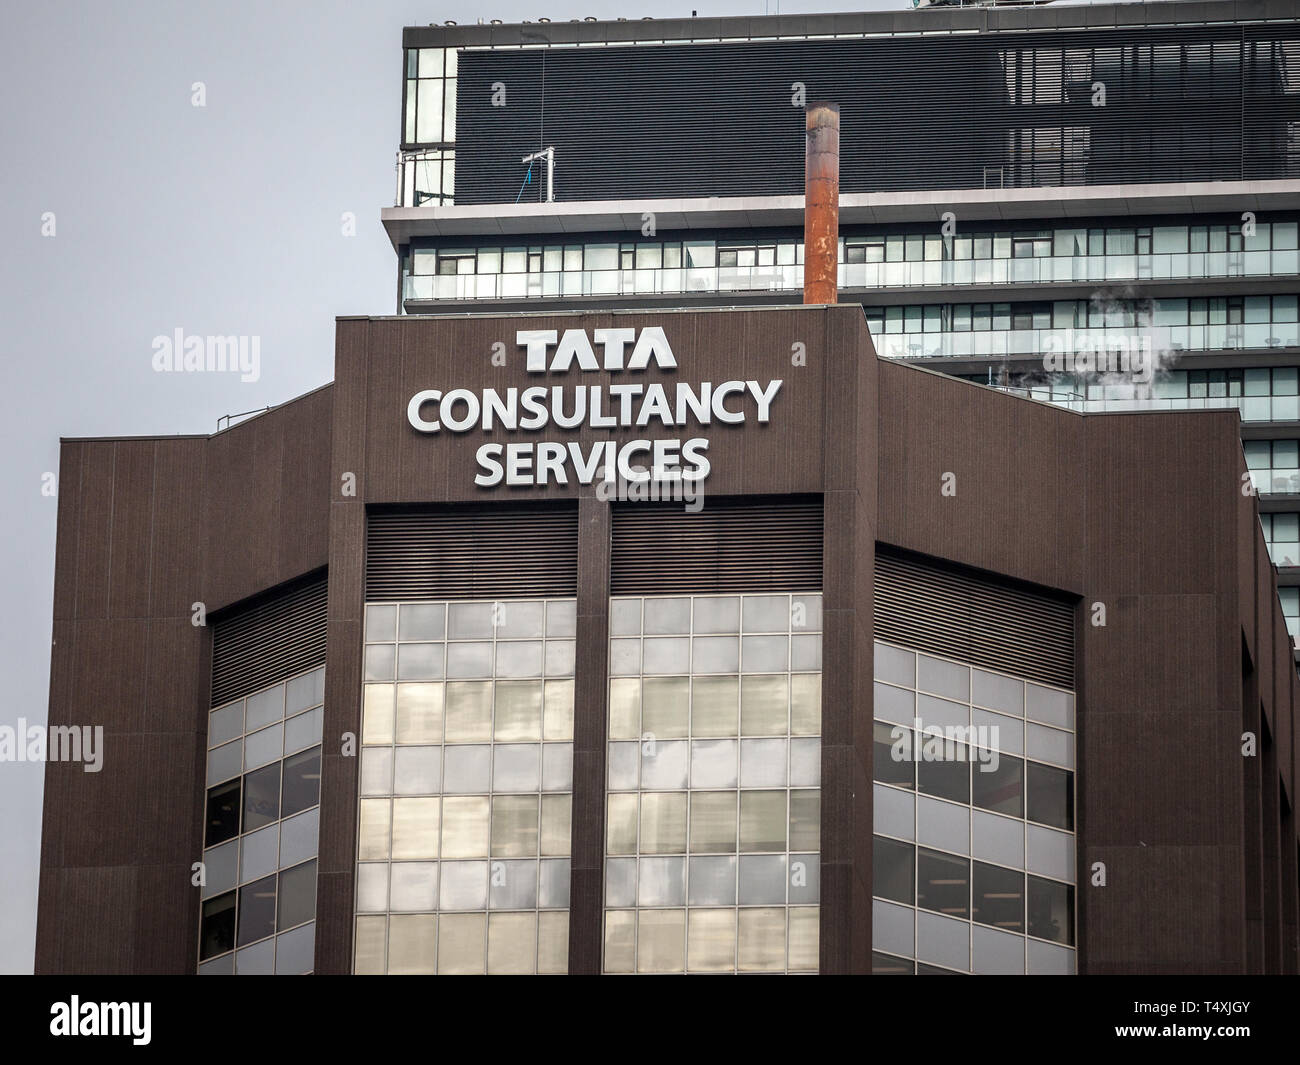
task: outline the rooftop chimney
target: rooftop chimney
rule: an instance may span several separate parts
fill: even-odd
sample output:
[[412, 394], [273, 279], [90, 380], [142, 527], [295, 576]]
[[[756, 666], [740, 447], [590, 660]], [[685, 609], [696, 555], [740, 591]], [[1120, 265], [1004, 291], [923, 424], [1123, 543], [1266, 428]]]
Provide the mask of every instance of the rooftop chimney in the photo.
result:
[[806, 105], [804, 304], [833, 304], [837, 302], [839, 165], [839, 104], [817, 102]]

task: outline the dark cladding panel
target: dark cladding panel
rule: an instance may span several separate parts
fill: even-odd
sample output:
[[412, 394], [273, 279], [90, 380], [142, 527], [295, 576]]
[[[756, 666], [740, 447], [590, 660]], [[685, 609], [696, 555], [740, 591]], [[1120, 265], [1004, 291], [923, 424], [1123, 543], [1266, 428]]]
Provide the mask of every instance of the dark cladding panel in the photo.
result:
[[568, 503], [560, 506], [474, 505], [375, 511], [369, 514], [367, 534], [366, 601], [576, 595], [578, 526], [576, 504]]
[[[803, 105], [794, 106], [799, 84], [809, 100], [836, 100], [842, 113], [841, 188], [846, 193], [929, 188], [1044, 187], [1171, 181], [1274, 179], [1300, 175], [1300, 151], [1289, 131], [1300, 118], [1292, 51], [1300, 44], [1300, 25], [1274, 24], [1115, 28], [1044, 33], [993, 33], [625, 47], [461, 51], [459, 64], [455, 198], [458, 205], [517, 202], [525, 175], [521, 156], [554, 146], [557, 201], [800, 194], [803, 188]], [[535, 165], [523, 200], [544, 199], [546, 178]]]
[[265, 601], [213, 623], [212, 705], [216, 706], [323, 664], [326, 657], [326, 579], [318, 576], [304, 584], [272, 596]]
[[679, 505], [660, 503], [618, 505], [612, 510], [611, 595], [661, 595], [725, 592], [781, 592], [821, 590], [822, 577], [823, 513], [821, 497], [707, 499], [702, 510], [692, 514]]
[[876, 557], [875, 637], [1063, 687], [1074, 688], [1074, 607], [1068, 602], [953, 570], [938, 568], [913, 559], [878, 553]]

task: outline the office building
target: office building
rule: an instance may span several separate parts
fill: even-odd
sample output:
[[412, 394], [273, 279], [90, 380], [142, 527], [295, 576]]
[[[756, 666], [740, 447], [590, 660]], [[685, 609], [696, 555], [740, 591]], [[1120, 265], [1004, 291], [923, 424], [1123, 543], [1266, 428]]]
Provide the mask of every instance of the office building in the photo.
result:
[[[48, 765], [37, 971], [233, 973], [1277, 973], [1297, 971], [1296, 683], [1288, 572], [1274, 565], [1300, 417], [1249, 374], [1296, 374], [1297, 21], [1285, 5], [1266, 1], [407, 29], [399, 205], [382, 213], [399, 258], [398, 314], [338, 319], [334, 382], [212, 436], [63, 441], [50, 723], [106, 725], [104, 771]], [[804, 289], [802, 127], [816, 99], [840, 104], [839, 305], [797, 306]], [[1023, 382], [1054, 345], [1094, 329], [1162, 360], [1147, 392], [1135, 374], [1076, 375]]]

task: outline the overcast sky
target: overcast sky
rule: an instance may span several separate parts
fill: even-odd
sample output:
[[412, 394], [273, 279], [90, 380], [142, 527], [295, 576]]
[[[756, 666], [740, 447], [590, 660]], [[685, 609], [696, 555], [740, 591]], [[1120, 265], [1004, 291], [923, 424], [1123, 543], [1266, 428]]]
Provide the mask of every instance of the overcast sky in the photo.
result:
[[[777, 2], [657, 2], [638, 11], [606, 0], [468, 3], [397, 0], [204, 0], [161, 2], [17, 0], [7, 5], [0, 51], [0, 344], [0, 424], [6, 488], [0, 522], [2, 702], [0, 726], [46, 721], [56, 502], [41, 493], [42, 474], [57, 471], [59, 437], [212, 432], [220, 415], [278, 404], [331, 380], [335, 315], [395, 313], [395, 258], [379, 222], [379, 209], [392, 203], [400, 119], [401, 27], [432, 22], [653, 15], [657, 18], [775, 13]], [[32, 971], [43, 766], [0, 762], [0, 972]], [[151, 340], [180, 328], [187, 334], [260, 336], [261, 375], [258, 381], [153, 372]], [[781, 1], [781, 12], [908, 9], [911, 0], [861, 0], [855, 3]], [[354, 238], [340, 234], [344, 211], [358, 219]], [[207, 105], [192, 107], [193, 83], [203, 82]], [[53, 213], [54, 235], [42, 236], [45, 214]]]

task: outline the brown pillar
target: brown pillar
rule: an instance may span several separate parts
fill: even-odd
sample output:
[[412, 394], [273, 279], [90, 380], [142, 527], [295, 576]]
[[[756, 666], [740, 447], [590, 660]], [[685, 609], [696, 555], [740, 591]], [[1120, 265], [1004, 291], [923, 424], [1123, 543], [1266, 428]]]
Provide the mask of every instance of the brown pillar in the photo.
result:
[[839, 108], [837, 104], [819, 102], [808, 105], [806, 109], [804, 304], [835, 304], [837, 299], [839, 167]]

